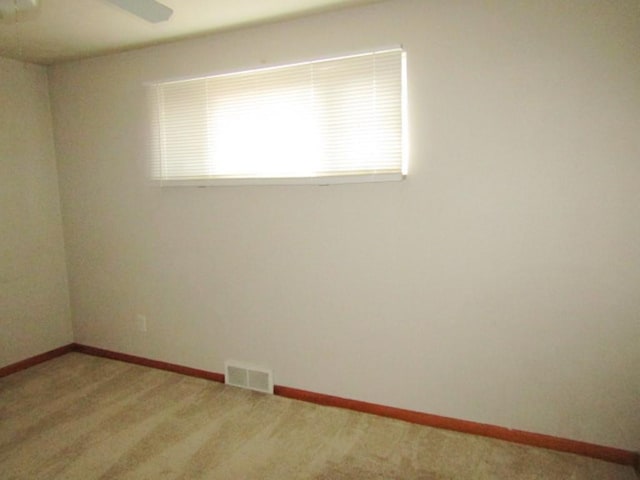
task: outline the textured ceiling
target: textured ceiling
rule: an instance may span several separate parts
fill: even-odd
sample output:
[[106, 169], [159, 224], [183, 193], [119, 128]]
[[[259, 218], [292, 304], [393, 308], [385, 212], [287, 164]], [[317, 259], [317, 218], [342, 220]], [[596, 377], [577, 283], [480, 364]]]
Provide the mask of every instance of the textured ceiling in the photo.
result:
[[131, 49], [187, 37], [245, 26], [355, 5], [375, 2], [380, 0], [161, 0], [175, 12], [167, 22], [151, 24], [103, 0], [41, 0], [38, 10], [18, 15], [18, 20], [8, 17], [0, 22], [0, 56], [41, 64], [51, 64], [64, 61]]

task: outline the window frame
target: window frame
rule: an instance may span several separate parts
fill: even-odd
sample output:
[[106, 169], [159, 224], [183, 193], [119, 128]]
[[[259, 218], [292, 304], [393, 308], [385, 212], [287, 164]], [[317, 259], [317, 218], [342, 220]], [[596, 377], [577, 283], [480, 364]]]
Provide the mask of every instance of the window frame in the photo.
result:
[[388, 182], [404, 180], [408, 173], [409, 146], [408, 137], [408, 91], [406, 50], [400, 46], [367, 50], [354, 53], [323, 57], [304, 61], [294, 62], [221, 72], [205, 75], [166, 80], [145, 84], [153, 89], [160, 85], [179, 82], [186, 82], [194, 80], [206, 80], [210, 78], [265, 71], [307, 64], [312, 64], [393, 51], [400, 52], [400, 84], [399, 103], [398, 107], [400, 111], [400, 167], [397, 172], [376, 173], [372, 172], [348, 174], [343, 175], [339, 174], [307, 176], [271, 176], [221, 177], [207, 176], [195, 178], [167, 178], [158, 174], [158, 170], [162, 168], [162, 147], [160, 137], [160, 108], [154, 93], [150, 96], [154, 113], [153, 118], [154, 127], [153, 142], [154, 146], [153, 163], [151, 170], [151, 176], [154, 183], [164, 186], [194, 186], [198, 187], [215, 186], [276, 185], [318, 185], [322, 186], [335, 184]]

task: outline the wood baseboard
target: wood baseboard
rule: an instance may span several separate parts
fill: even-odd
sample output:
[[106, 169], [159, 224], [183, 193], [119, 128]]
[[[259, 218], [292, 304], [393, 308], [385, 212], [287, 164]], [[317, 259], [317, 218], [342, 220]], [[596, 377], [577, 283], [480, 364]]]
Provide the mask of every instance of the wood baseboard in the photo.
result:
[[69, 344], [26, 359], [0, 368], [0, 378], [17, 372], [52, 359], [75, 350], [75, 344]]
[[[512, 429], [486, 424], [397, 408], [307, 391], [284, 386], [275, 385], [274, 394], [293, 399], [367, 413], [433, 427], [489, 437], [521, 444], [566, 452], [626, 465], [637, 465], [640, 457], [634, 452], [541, 434]], [[76, 351], [165, 370], [220, 382], [224, 382], [224, 374], [204, 371], [144, 358], [76, 344]]]
[[[276, 395], [317, 404], [342, 408], [395, 419], [417, 424], [494, 438], [515, 443], [586, 456], [614, 463], [633, 466], [640, 479], [640, 453], [537, 433], [509, 429], [497, 426], [386, 406], [283, 386], [276, 385], [273, 390]], [[102, 357], [214, 381], [224, 383], [224, 374], [192, 368], [165, 362], [80, 344], [70, 344], [10, 365], [0, 369], [0, 377], [8, 375], [70, 352], [78, 352], [94, 356]]]
[[156, 360], [148, 359], [143, 357], [116, 352], [94, 347], [78, 344], [74, 344], [74, 351], [90, 355], [112, 359], [153, 368], [178, 373], [183, 375], [205, 379], [218, 382], [224, 383], [224, 374], [197, 369]]
[[333, 406], [396, 419], [427, 426], [483, 436], [525, 445], [538, 447], [558, 451], [571, 453], [625, 465], [637, 465], [640, 458], [637, 453], [625, 450], [542, 434], [510, 429], [497, 426], [425, 413], [332, 396], [288, 387], [276, 386], [274, 394], [286, 397], [324, 405]]

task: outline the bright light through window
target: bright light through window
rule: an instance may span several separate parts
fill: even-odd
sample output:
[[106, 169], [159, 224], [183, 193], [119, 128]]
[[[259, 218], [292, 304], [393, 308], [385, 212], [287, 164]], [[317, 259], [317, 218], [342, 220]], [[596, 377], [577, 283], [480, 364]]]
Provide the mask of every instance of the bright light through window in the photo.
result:
[[290, 101], [290, 92], [274, 93], [269, 94], [259, 93], [247, 96], [248, 108], [238, 109], [235, 100], [222, 99], [217, 114], [210, 120], [209, 141], [210, 175], [217, 177], [254, 177], [258, 178], [297, 177], [315, 176], [320, 166], [319, 162], [321, 145], [318, 127], [314, 117], [310, 102]]
[[155, 178], [167, 184], [319, 183], [398, 180], [406, 173], [406, 121], [404, 52], [394, 49], [332, 59], [181, 81], [160, 83], [153, 86], [157, 124], [157, 151], [154, 173]]

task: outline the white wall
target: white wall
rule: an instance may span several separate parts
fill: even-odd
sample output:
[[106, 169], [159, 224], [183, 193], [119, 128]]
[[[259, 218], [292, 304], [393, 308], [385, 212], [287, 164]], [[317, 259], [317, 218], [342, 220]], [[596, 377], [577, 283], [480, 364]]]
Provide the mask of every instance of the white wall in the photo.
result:
[[46, 68], [0, 58], [0, 366], [4, 366], [72, 342], [71, 321], [62, 229]]
[[[356, 399], [630, 449], [640, 450], [640, 291], [640, 20], [637, 1], [395, 1], [58, 66], [50, 71], [76, 339], [82, 343], [220, 372], [228, 357], [274, 368], [276, 383]], [[409, 179], [400, 183], [313, 187], [154, 188], [145, 183], [147, 125], [143, 81], [278, 63], [401, 43], [408, 52], [411, 137], [411, 162]], [[137, 312], [149, 316], [148, 332], [137, 332], [133, 319]]]

